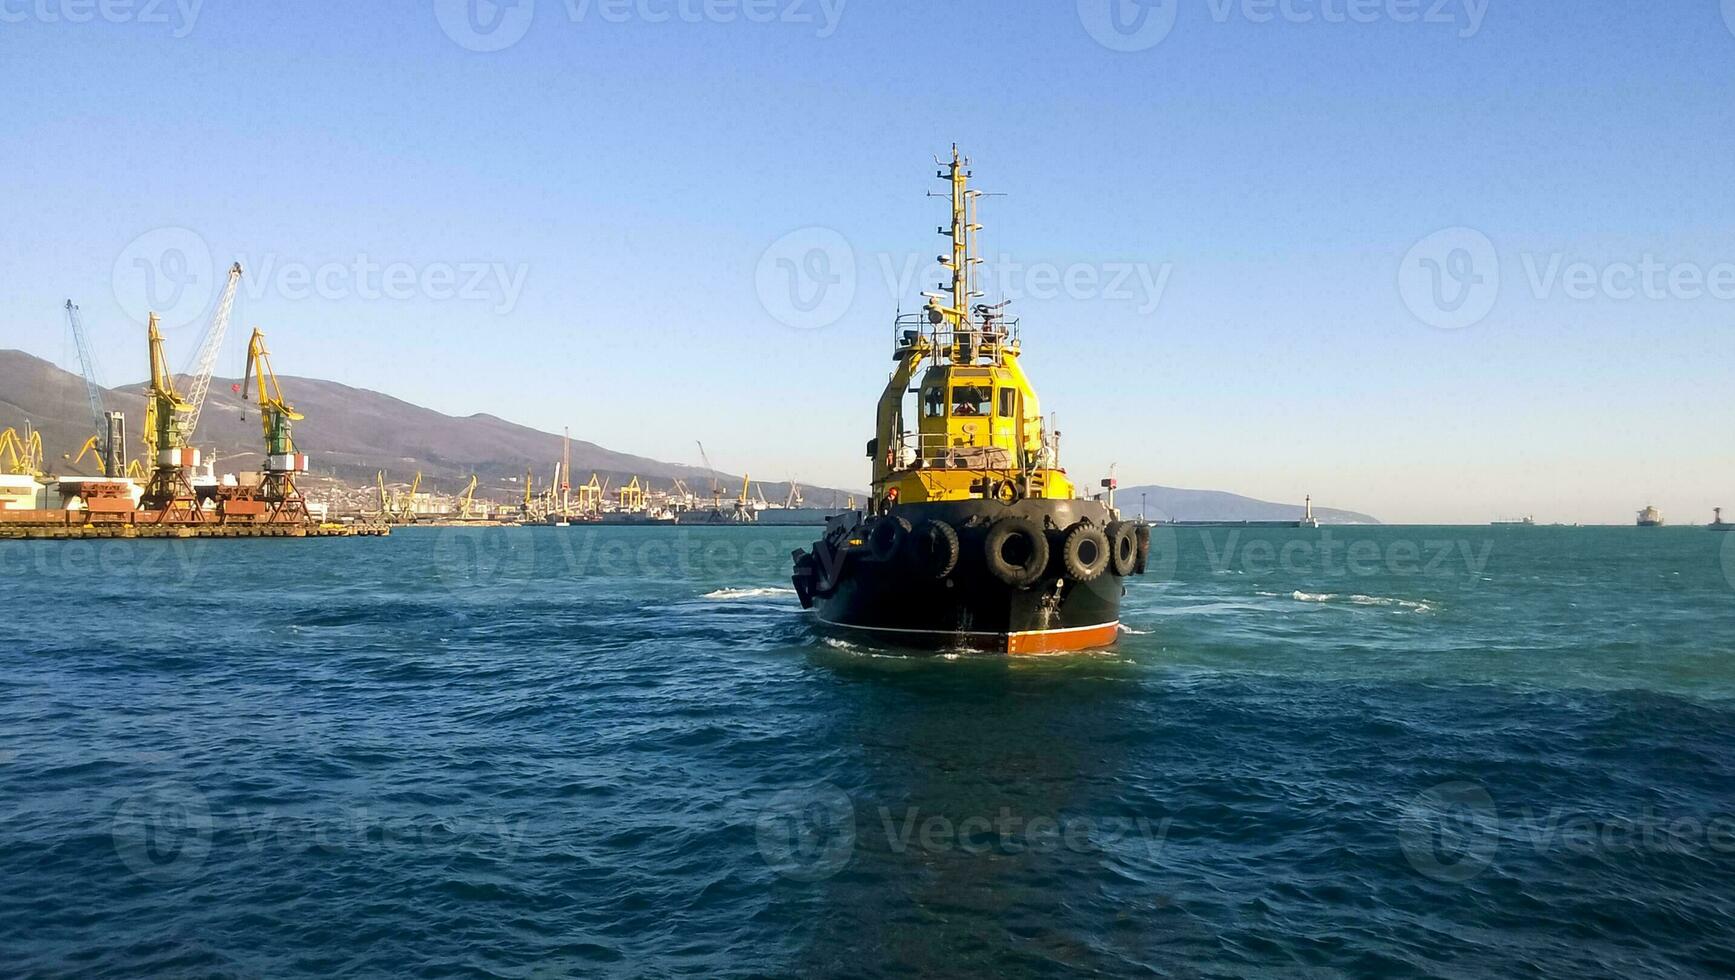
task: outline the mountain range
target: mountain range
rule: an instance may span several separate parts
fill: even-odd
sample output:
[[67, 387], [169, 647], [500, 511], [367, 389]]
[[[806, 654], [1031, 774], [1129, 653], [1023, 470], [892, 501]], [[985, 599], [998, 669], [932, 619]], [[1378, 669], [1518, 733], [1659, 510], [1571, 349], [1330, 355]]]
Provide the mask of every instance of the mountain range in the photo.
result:
[[[319, 379], [279, 376], [289, 400], [306, 418], [294, 426], [298, 442], [309, 449], [314, 470], [356, 486], [371, 484], [379, 471], [401, 484], [420, 472], [427, 487], [454, 492], [476, 474], [484, 490], [523, 476], [527, 466], [534, 466], [537, 485], [545, 487], [563, 450], [563, 438], [483, 413], [456, 418], [373, 391]], [[77, 452], [93, 431], [83, 378], [19, 350], [0, 350], [0, 429], [29, 423], [41, 432], [51, 467]], [[1117, 504], [1130, 516], [1144, 506], [1149, 517], [1183, 521], [1282, 521], [1299, 519], [1305, 511], [1301, 505], [1273, 503], [1220, 491], [1141, 486], [1117, 490]], [[701, 494], [717, 479], [727, 498], [737, 494], [742, 477], [635, 456], [574, 438], [571, 444], [574, 484], [594, 473], [617, 487], [636, 476], [665, 483], [678, 478]], [[257, 414], [232, 387], [239, 379], [216, 378], [212, 382], [196, 440], [201, 449], [215, 449], [222, 458], [257, 456], [262, 441]], [[143, 383], [102, 391], [105, 409], [126, 412], [131, 453], [139, 454], [145, 410]], [[1356, 512], [1315, 507], [1315, 514], [1324, 523], [1378, 524], [1376, 518]], [[826, 488], [803, 488], [808, 505], [840, 506], [851, 492]], [[787, 483], [756, 484], [770, 500], [781, 501], [788, 491]], [[96, 473], [92, 457], [79, 469]]]

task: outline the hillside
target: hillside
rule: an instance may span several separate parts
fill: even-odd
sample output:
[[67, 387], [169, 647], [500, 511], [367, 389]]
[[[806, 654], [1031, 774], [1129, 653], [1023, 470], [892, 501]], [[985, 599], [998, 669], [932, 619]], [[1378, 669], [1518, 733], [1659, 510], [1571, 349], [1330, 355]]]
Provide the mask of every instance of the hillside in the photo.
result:
[[[1149, 485], [1124, 488], [1117, 490], [1117, 504], [1127, 515], [1137, 515], [1142, 493], [1149, 519], [1197, 522], [1208, 521], [1297, 521], [1305, 515], [1305, 505], [1272, 503], [1221, 491], [1195, 490]], [[1367, 514], [1323, 507], [1315, 505], [1314, 516], [1324, 524], [1380, 524], [1379, 520]]]
[[[380, 470], [396, 482], [406, 482], [419, 470], [430, 489], [456, 491], [475, 473], [497, 499], [509, 479], [522, 477], [527, 466], [534, 465], [538, 484], [546, 484], [562, 451], [562, 437], [483, 414], [455, 418], [378, 392], [317, 379], [284, 376], [280, 379], [294, 406], [308, 417], [296, 425], [297, 441], [309, 451], [314, 470], [358, 486], [372, 483]], [[29, 422], [41, 431], [50, 462], [76, 451], [91, 434], [83, 380], [43, 359], [15, 350], [0, 350], [0, 429]], [[1118, 503], [1127, 514], [1137, 514], [1143, 492], [1150, 517], [1187, 521], [1268, 521], [1300, 519], [1302, 505], [1273, 503], [1225, 492], [1145, 486], [1119, 490]], [[200, 426], [198, 444], [225, 457], [245, 457], [259, 452], [258, 418], [230, 388], [238, 379], [214, 379]], [[699, 467], [672, 464], [624, 453], [575, 438], [572, 444], [573, 469], [580, 481], [594, 471], [615, 487], [637, 475], [663, 485], [677, 477], [696, 489], [710, 486], [711, 474]], [[127, 413], [130, 450], [138, 455], [144, 415], [143, 384], [104, 391], [105, 407]], [[1376, 518], [1357, 512], [1315, 507], [1316, 516], [1324, 523], [1377, 524]], [[819, 507], [843, 503], [845, 491], [806, 488], [806, 501]], [[787, 494], [787, 484], [765, 483], [761, 489], [770, 500], [779, 501]], [[741, 476], [719, 475], [728, 495], [736, 493]], [[96, 471], [88, 458], [84, 472]]]
[[[289, 399], [307, 419], [296, 424], [297, 441], [309, 451], [314, 470], [357, 485], [370, 484], [381, 469], [393, 480], [406, 482], [419, 470], [430, 489], [454, 490], [476, 473], [484, 488], [499, 486], [534, 465], [538, 482], [547, 483], [562, 452], [562, 437], [481, 413], [459, 419], [376, 392], [318, 379], [279, 376]], [[49, 460], [75, 452], [91, 433], [83, 379], [39, 358], [17, 350], [0, 350], [0, 428], [30, 423], [42, 431]], [[214, 448], [224, 457], [258, 454], [261, 437], [257, 417], [230, 388], [240, 379], [214, 378], [196, 440], [202, 449]], [[680, 477], [696, 490], [710, 485], [711, 474], [702, 468], [662, 462], [619, 452], [575, 438], [571, 448], [574, 473], [581, 482], [593, 471], [616, 486], [636, 476], [663, 484]], [[104, 391], [105, 407], [127, 413], [130, 450], [138, 455], [144, 415], [143, 384]], [[805, 488], [808, 503], [825, 507], [843, 499], [846, 492], [820, 488]], [[781, 501], [788, 485], [768, 482], [759, 485], [768, 498]], [[718, 475], [729, 496], [738, 491], [741, 476]]]

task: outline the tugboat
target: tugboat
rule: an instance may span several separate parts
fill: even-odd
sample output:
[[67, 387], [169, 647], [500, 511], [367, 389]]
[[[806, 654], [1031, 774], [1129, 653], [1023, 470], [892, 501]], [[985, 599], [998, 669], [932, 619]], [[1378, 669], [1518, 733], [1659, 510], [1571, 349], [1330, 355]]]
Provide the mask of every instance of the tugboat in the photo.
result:
[[833, 517], [811, 551], [795, 550], [793, 584], [804, 608], [814, 608], [822, 630], [873, 642], [928, 649], [973, 649], [1015, 654], [1079, 650], [1111, 646], [1117, 640], [1125, 577], [1144, 572], [1150, 545], [1149, 527], [1122, 519], [1113, 505], [1113, 480], [1104, 481], [1107, 499], [1082, 499], [1059, 459], [1059, 434], [1046, 426], [1035, 392], [1022, 369], [1019, 324], [1003, 307], [976, 303], [976, 204], [981, 192], [969, 189], [969, 163], [954, 146], [949, 166], [936, 175], [950, 186], [950, 254], [939, 259], [949, 276], [949, 292], [927, 293], [923, 312], [895, 318], [893, 370], [878, 402], [875, 435], [866, 448], [872, 463], [872, 496], [865, 509]]

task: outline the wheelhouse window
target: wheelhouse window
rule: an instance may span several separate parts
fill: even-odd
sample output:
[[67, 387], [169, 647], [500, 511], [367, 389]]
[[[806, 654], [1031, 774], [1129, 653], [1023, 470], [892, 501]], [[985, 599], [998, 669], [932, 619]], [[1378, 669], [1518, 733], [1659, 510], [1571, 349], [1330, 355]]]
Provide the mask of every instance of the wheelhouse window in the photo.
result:
[[953, 416], [978, 417], [990, 415], [993, 409], [992, 387], [967, 385], [953, 388], [952, 411]]
[[944, 416], [946, 411], [945, 390], [942, 386], [934, 386], [924, 389], [922, 394], [923, 414], [925, 418], [939, 418]]
[[1016, 404], [1016, 388], [1002, 388], [999, 392], [999, 406], [998, 415], [1003, 418], [1010, 418], [1014, 416]]

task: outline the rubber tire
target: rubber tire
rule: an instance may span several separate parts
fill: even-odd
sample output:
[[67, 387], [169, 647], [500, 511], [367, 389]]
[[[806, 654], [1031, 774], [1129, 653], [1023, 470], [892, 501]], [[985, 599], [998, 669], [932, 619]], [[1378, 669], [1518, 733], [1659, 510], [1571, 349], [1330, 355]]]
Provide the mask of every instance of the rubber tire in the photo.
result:
[[[1108, 538], [1102, 530], [1094, 526], [1080, 523], [1068, 531], [1063, 541], [1061, 553], [1062, 563], [1068, 577], [1079, 582], [1091, 582], [1100, 577], [1108, 568], [1111, 562]], [[1094, 558], [1086, 560], [1086, 552], [1094, 554]]]
[[918, 561], [930, 577], [936, 580], [946, 579], [956, 569], [961, 553], [960, 541], [956, 529], [944, 521], [929, 519], [918, 525], [911, 540]]
[[871, 557], [880, 562], [888, 562], [898, 557], [912, 530], [912, 525], [907, 519], [900, 517], [882, 517], [870, 533], [867, 541]]
[[1137, 557], [1134, 569], [1135, 574], [1142, 575], [1146, 574], [1151, 543], [1151, 533], [1149, 525], [1141, 524], [1136, 525], [1137, 545]]
[[[812, 593], [816, 596], [829, 596], [835, 592], [843, 577], [844, 569], [845, 553], [828, 540], [821, 540], [815, 544], [815, 552], [811, 557], [811, 567], [813, 572]], [[826, 560], [829, 553], [830, 561]]]
[[1123, 578], [1135, 573], [1138, 565], [1139, 553], [1138, 537], [1132, 524], [1122, 521], [1117, 521], [1109, 524], [1105, 530], [1111, 559], [1110, 566], [1115, 576]]
[[[1039, 526], [1027, 519], [1014, 517], [998, 521], [990, 529], [984, 542], [984, 556], [990, 573], [1005, 584], [1020, 589], [1027, 589], [1041, 579], [1048, 566], [1051, 551], [1047, 536]], [[1023, 565], [1012, 565], [1003, 555], [1004, 547], [1016, 536], [1025, 538], [1031, 554]]]

